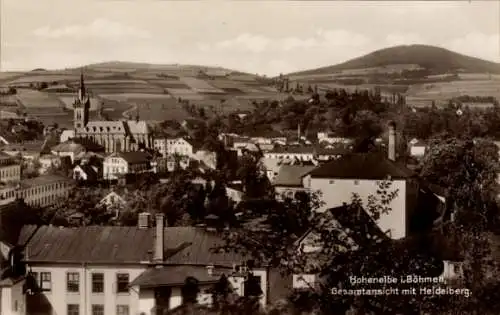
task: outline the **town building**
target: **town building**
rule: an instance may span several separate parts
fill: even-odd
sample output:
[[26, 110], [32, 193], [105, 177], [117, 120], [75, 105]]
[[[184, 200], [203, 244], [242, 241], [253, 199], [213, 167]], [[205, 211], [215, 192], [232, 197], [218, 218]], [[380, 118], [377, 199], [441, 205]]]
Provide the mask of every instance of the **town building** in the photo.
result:
[[84, 145], [78, 143], [73, 140], [67, 140], [67, 141], [59, 144], [51, 148], [51, 153], [54, 155], [61, 157], [68, 157], [71, 159], [71, 163], [75, 163], [76, 160], [78, 156], [79, 156], [87, 151]]
[[98, 167], [96, 166], [85, 163], [85, 164], [76, 165], [73, 169], [73, 179], [77, 181], [82, 181], [88, 183], [93, 183], [97, 182], [100, 178], [100, 172]]
[[166, 139], [166, 155], [176, 155], [192, 157], [197, 150], [197, 145], [193, 141], [188, 138], [179, 137], [181, 138]]
[[59, 201], [60, 199], [68, 196], [70, 191], [74, 184], [72, 179], [63, 176], [55, 175], [42, 175], [37, 177], [22, 180], [14, 189], [14, 194], [12, 201], [16, 198], [23, 199], [25, 203], [29, 205], [42, 207], [47, 206]]
[[424, 156], [428, 147], [428, 145], [425, 141], [421, 140], [414, 139], [409, 143], [410, 151], [410, 155], [413, 157], [420, 158]]
[[22, 143], [15, 143], [4, 145], [0, 147], [0, 151], [8, 154], [9, 155], [19, 157], [26, 160], [33, 160], [39, 157], [40, 153], [42, 152], [42, 148], [45, 141], [27, 141]]
[[167, 155], [167, 150], [168, 144], [167, 146], [168, 139], [166, 138], [155, 138], [153, 141], [153, 149], [162, 155], [162, 157], [166, 157]]
[[302, 176], [315, 168], [315, 166], [291, 165], [281, 165], [277, 175], [272, 182], [272, 184], [278, 197], [285, 196], [289, 198], [294, 198], [296, 192], [308, 190], [304, 188], [302, 181]]
[[40, 174], [46, 174], [49, 170], [53, 168], [57, 168], [61, 167], [62, 163], [61, 157], [58, 156], [53, 154], [44, 154], [39, 156], [39, 157], [36, 161], [40, 162], [40, 166], [38, 170]]
[[129, 174], [138, 174], [152, 171], [151, 170], [151, 156], [149, 153], [142, 151], [134, 151], [130, 152], [116, 152], [111, 154], [104, 159], [103, 166], [103, 178], [106, 180], [115, 180], [124, 175]]
[[424, 183], [416, 176], [418, 175], [396, 160], [396, 152], [395, 127], [391, 124], [389, 135], [388, 156], [376, 153], [362, 154], [351, 154], [324, 164], [310, 171], [302, 176], [303, 186], [309, 190], [321, 192], [322, 200], [325, 204], [317, 211], [325, 211], [330, 208], [341, 206], [352, 201], [354, 194], [360, 197], [364, 205], [368, 203], [370, 196], [376, 196], [382, 182], [390, 183], [388, 193], [397, 192], [388, 206], [393, 210], [388, 213], [382, 214], [377, 222], [382, 230], [396, 240], [406, 236], [419, 227], [413, 226], [414, 217], [422, 214], [413, 212], [420, 203], [429, 202], [429, 208], [441, 206], [442, 202], [438, 196]]
[[299, 145], [295, 146], [282, 146], [276, 147], [272, 150], [263, 153], [265, 158], [284, 160], [309, 161], [327, 161], [332, 159], [336, 159], [340, 157], [349, 153], [348, 150], [341, 147], [329, 149], [324, 148], [315, 146], [307, 145]]
[[[23, 244], [25, 259], [29, 272], [27, 278], [21, 282], [33, 284], [25, 290], [31, 293], [22, 298], [22, 290], [13, 292], [10, 297], [25, 305], [26, 313], [49, 314], [157, 314], [176, 307], [182, 304], [181, 288], [186, 278], [192, 277], [199, 281], [200, 292], [197, 299], [200, 304], [211, 304], [210, 290], [224, 273], [237, 294], [244, 295], [246, 284], [245, 278], [248, 274], [244, 258], [240, 254], [224, 253], [213, 253], [210, 249], [222, 244], [220, 237], [206, 228], [186, 227], [164, 227], [164, 215], [156, 215], [156, 227], [151, 227], [150, 214], [142, 213], [137, 227], [95, 226], [72, 228], [63, 228], [52, 226], [26, 226], [22, 229], [18, 244]], [[268, 272], [263, 268], [253, 268], [252, 273], [257, 279], [262, 292], [261, 303], [266, 304], [268, 300]]]
[[3, 183], [15, 182], [20, 180], [21, 176], [21, 166], [20, 162], [16, 161], [16, 159], [9, 155], [3, 152], [0, 152], [0, 182]]
[[104, 120], [90, 120], [90, 99], [85, 86], [83, 72], [80, 79], [80, 86], [73, 105], [74, 109], [74, 119], [73, 138], [77, 138], [91, 139], [96, 143], [104, 147], [106, 152], [131, 151], [136, 151], [143, 147], [148, 148], [152, 148], [153, 144], [152, 134], [149, 126], [146, 121], [137, 119], [135, 120], [110, 121]]

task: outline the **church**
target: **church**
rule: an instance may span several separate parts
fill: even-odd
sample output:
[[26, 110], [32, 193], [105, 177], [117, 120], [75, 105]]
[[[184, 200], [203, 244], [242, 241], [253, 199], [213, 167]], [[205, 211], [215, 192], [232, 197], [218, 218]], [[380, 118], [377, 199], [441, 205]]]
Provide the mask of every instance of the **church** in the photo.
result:
[[108, 121], [106, 120], [89, 120], [90, 108], [90, 98], [85, 87], [83, 72], [80, 77], [80, 84], [77, 96], [73, 104], [74, 114], [74, 132], [73, 137], [77, 139], [89, 139], [104, 148], [105, 152], [120, 152], [137, 151], [140, 147], [148, 148], [152, 148], [153, 142], [151, 130], [146, 121], [137, 119], [133, 120]]

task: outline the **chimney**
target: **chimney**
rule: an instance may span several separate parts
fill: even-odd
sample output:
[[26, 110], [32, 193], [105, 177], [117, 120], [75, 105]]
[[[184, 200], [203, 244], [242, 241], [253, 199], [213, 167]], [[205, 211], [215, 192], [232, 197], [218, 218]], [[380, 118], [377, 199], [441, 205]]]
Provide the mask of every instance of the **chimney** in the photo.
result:
[[147, 212], [140, 212], [138, 218], [138, 228], [141, 229], [146, 229], [150, 227], [151, 214]]
[[160, 213], [156, 213], [156, 232], [155, 239], [154, 260], [156, 262], [163, 262], [164, 258], [164, 214]]
[[396, 127], [394, 122], [392, 120], [389, 124], [389, 131], [388, 150], [388, 159], [394, 161], [396, 160], [396, 133], [395, 129]]

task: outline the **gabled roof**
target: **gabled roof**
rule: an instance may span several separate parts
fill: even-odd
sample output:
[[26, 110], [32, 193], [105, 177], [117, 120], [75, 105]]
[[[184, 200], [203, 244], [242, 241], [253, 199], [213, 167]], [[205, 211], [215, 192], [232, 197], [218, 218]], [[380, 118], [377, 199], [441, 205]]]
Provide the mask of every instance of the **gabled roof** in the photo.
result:
[[22, 179], [19, 183], [21, 187], [32, 187], [44, 185], [53, 183], [62, 182], [69, 182], [73, 181], [69, 178], [64, 176], [57, 175], [48, 174], [30, 178], [26, 179]]
[[113, 153], [108, 157], [120, 157], [124, 159], [127, 163], [134, 164], [145, 163], [151, 160], [151, 156], [149, 153], [142, 151], [131, 151], [129, 152], [119, 152]]
[[274, 130], [254, 130], [256, 131], [252, 131], [245, 134], [245, 136], [252, 138], [268, 138], [266, 139], [275, 138], [281, 138], [286, 137], [284, 134], [278, 131]]
[[[390, 239], [378, 226], [369, 214], [360, 206], [348, 205], [347, 204], [342, 206], [331, 208], [320, 214], [322, 223], [334, 223], [335, 229], [340, 229], [355, 243], [352, 245], [359, 245], [368, 241], [384, 240], [388, 240]], [[316, 233], [313, 229], [311, 229], [295, 242], [298, 245], [306, 238]]]
[[330, 161], [314, 169], [308, 173], [312, 178], [318, 178], [356, 179], [379, 180], [385, 179], [389, 176], [393, 179], [405, 179], [416, 176], [416, 174], [404, 165], [390, 160], [384, 155], [375, 153], [358, 153], [345, 155], [336, 160]]
[[52, 147], [50, 151], [57, 152], [74, 153], [75, 155], [80, 153], [85, 152], [85, 148], [83, 145], [71, 140], [69, 140]]
[[151, 268], [147, 270], [134, 279], [130, 285], [133, 286], [137, 285], [143, 287], [171, 286], [182, 285], [187, 277], [194, 277], [201, 283], [215, 283], [219, 280], [219, 276], [214, 275], [210, 276], [208, 273], [206, 266], [166, 266], [162, 268]]
[[86, 174], [88, 178], [88, 180], [97, 180], [98, 178], [98, 174], [95, 169], [91, 165], [87, 164], [80, 164], [82, 165], [78, 165], [74, 168], [78, 168]]
[[273, 186], [281, 186], [294, 187], [298, 186], [302, 187], [302, 176], [315, 168], [315, 166], [290, 165], [289, 165], [282, 165], [279, 169], [278, 174], [273, 181]]
[[[18, 243], [22, 244], [28, 240], [26, 251], [27, 251], [27, 261], [38, 262], [69, 263], [91, 263], [122, 264], [126, 263], [139, 264], [152, 258], [151, 254], [154, 247], [155, 233], [155, 228], [143, 229], [136, 227], [102, 226], [90, 226], [74, 228], [65, 228], [53, 226], [42, 226], [38, 228], [30, 240], [34, 226], [23, 226]], [[214, 253], [211, 249], [224, 243], [217, 234], [195, 227], [168, 227], [164, 229], [165, 258], [164, 263], [171, 265], [192, 265], [205, 266], [210, 265], [232, 267], [233, 263], [241, 262], [242, 256], [235, 253]]]

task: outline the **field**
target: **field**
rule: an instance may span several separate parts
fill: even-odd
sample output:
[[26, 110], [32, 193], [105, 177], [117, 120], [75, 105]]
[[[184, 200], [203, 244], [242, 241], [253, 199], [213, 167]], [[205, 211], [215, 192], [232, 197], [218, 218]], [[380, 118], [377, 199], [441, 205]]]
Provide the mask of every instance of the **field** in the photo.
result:
[[406, 95], [413, 97], [440, 100], [446, 100], [463, 95], [480, 96], [493, 96], [500, 100], [500, 82], [493, 80], [465, 80], [461, 81], [445, 82], [411, 86]]

